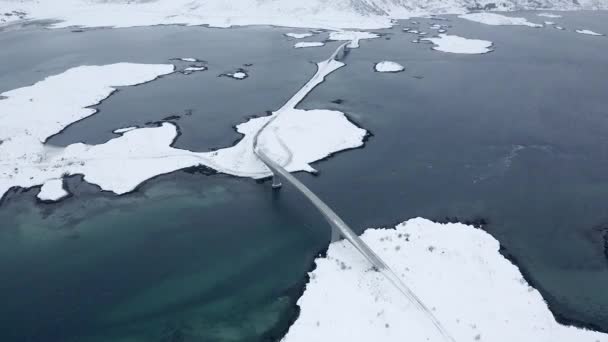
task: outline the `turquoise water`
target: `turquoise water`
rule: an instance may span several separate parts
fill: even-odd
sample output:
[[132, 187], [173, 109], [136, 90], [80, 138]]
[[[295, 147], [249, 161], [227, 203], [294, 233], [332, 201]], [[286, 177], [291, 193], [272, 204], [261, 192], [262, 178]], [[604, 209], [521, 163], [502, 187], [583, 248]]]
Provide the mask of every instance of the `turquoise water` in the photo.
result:
[[[495, 41], [496, 51], [479, 57], [432, 52], [429, 45], [410, 43], [413, 37], [397, 28], [382, 31], [383, 38], [365, 42], [346, 57], [347, 67], [335, 72], [300, 107], [338, 109], [374, 134], [363, 149], [344, 152], [316, 164], [320, 175], [297, 175], [356, 229], [389, 225], [416, 216], [440, 220], [487, 220], [486, 230], [494, 235], [544, 296], [561, 321], [608, 330], [608, 266], [601, 230], [608, 226], [608, 152], [608, 122], [605, 93], [608, 88], [608, 40], [545, 28], [493, 27], [452, 19], [449, 33]], [[75, 195], [58, 204], [36, 204], [34, 190], [11, 194], [0, 206], [0, 341], [85, 341], [258, 341], [279, 339], [297, 314], [296, 301], [315, 256], [325, 248], [330, 233], [313, 209], [288, 187], [273, 193], [268, 184], [226, 176], [181, 171], [150, 180], [132, 194], [116, 197], [72, 177], [67, 184]], [[145, 85], [123, 89], [98, 106], [98, 115], [73, 125], [50, 141], [61, 146], [77, 141], [97, 143], [113, 138], [112, 129], [156, 121], [177, 113], [182, 134], [175, 145], [197, 151], [227, 146], [240, 137], [230, 126], [277, 108], [314, 73], [314, 63], [329, 55], [337, 43], [321, 48], [296, 50], [282, 34], [291, 30], [263, 27], [222, 30], [192, 27], [161, 27], [114, 30], [45, 30], [35, 26], [21, 30], [0, 32], [0, 53], [0, 91], [14, 89], [80, 64], [105, 64], [121, 61], [163, 63], [174, 57], [196, 57], [206, 60], [211, 70], [187, 76], [176, 74]], [[560, 25], [608, 32], [608, 13], [568, 13]], [[403, 74], [374, 74], [373, 63], [389, 58], [407, 66]], [[246, 64], [251, 77], [243, 82], [216, 76]], [[533, 13], [522, 13], [534, 21]]]

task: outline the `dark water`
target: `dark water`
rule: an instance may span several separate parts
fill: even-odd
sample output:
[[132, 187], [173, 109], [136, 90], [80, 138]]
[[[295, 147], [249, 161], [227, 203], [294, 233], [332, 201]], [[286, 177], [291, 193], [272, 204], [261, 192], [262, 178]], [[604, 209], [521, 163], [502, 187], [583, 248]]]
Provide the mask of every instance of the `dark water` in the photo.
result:
[[[340, 154], [317, 164], [321, 176], [298, 175], [356, 229], [389, 225], [411, 217], [487, 219], [486, 229], [497, 238], [548, 300], [554, 313], [565, 321], [582, 323], [608, 332], [608, 265], [602, 237], [608, 225], [608, 116], [606, 94], [608, 87], [608, 38], [587, 36], [548, 28], [494, 27], [453, 19], [449, 33], [494, 41], [496, 51], [488, 55], [465, 56], [430, 51], [430, 45], [410, 43], [414, 37], [398, 28], [384, 30], [385, 38], [365, 42], [346, 57], [348, 66], [333, 74], [300, 107], [339, 109], [375, 134], [364, 148]], [[288, 187], [273, 195], [267, 184], [220, 175], [189, 174], [181, 171], [149, 181], [138, 192], [121, 197], [104, 194], [74, 178], [69, 183], [76, 196], [54, 205], [34, 204], [34, 190], [10, 197], [0, 208], [0, 341], [240, 341], [277, 340], [296, 313], [295, 301], [313, 257], [326, 245], [328, 231], [315, 212]], [[199, 150], [229, 145], [239, 136], [230, 128], [250, 116], [278, 108], [315, 70], [311, 63], [329, 56], [335, 44], [319, 49], [293, 49], [280, 28], [217, 29], [166, 27], [71, 32], [67, 30], [49, 31], [34, 27], [0, 34], [0, 58], [0, 92], [22, 86], [80, 64], [104, 64], [121, 61], [164, 63], [172, 57], [196, 57], [206, 60], [211, 70], [187, 76], [176, 74], [139, 87], [125, 88], [98, 106], [100, 114], [75, 124], [51, 141], [59, 145], [83, 140], [94, 144], [112, 138], [112, 129], [159, 120], [176, 113], [182, 132], [176, 146]], [[608, 13], [565, 13], [565, 19], [550, 19], [569, 29], [585, 28], [608, 33]], [[374, 74], [373, 63], [387, 59], [406, 65], [404, 74]], [[250, 78], [242, 82], [216, 76], [249, 63]], [[426, 31], [429, 20], [418, 20]], [[522, 14], [538, 22], [535, 14]]]

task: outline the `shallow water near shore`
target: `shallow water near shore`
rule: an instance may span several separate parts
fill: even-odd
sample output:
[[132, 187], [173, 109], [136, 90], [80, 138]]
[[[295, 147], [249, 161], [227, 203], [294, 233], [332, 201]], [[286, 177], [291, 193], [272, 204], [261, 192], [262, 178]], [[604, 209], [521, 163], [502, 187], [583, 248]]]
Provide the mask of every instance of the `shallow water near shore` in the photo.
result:
[[[487, 220], [486, 230], [495, 236], [542, 293], [559, 319], [608, 331], [608, 267], [601, 230], [608, 227], [608, 175], [608, 121], [605, 91], [608, 87], [608, 39], [570, 32], [581, 27], [608, 33], [608, 13], [568, 12], [555, 21], [568, 29], [487, 26], [450, 17], [448, 33], [495, 42], [495, 51], [486, 55], [464, 56], [431, 51], [431, 45], [410, 43], [415, 36], [401, 31], [410, 21], [384, 31], [381, 39], [365, 41], [346, 57], [347, 67], [332, 74], [299, 107], [337, 109], [374, 134], [363, 149], [348, 151], [316, 164], [320, 176], [297, 175], [357, 230], [389, 225], [418, 215], [432, 219]], [[74, 196], [57, 204], [45, 205], [34, 202], [35, 190], [10, 195], [0, 206], [0, 323], [1, 341], [239, 341], [278, 340], [297, 313], [296, 301], [315, 256], [325, 247], [330, 233], [315, 211], [288, 186], [274, 193], [268, 184], [226, 176], [179, 171], [147, 182], [134, 193], [119, 197], [104, 193], [72, 176], [68, 182]], [[222, 29], [171, 26], [76, 32], [31, 27], [24, 30], [0, 32], [0, 45], [15, 47], [0, 51], [0, 92], [24, 86], [77, 65], [121, 62], [166, 63], [173, 57], [195, 57], [207, 61], [210, 70], [189, 75], [174, 74], [141, 86], [122, 89], [98, 106], [99, 114], [74, 124], [49, 142], [60, 146], [79, 141], [98, 143], [113, 138], [112, 129], [161, 120], [175, 114], [182, 134], [174, 146], [200, 151], [231, 145], [239, 136], [231, 126], [279, 107], [315, 72], [313, 63], [325, 59], [337, 45], [296, 50], [282, 34], [292, 30], [257, 27]], [[374, 62], [391, 59], [407, 67], [401, 74], [373, 73]], [[251, 75], [244, 82], [217, 76], [242, 67]], [[416, 19], [426, 31], [432, 19]], [[534, 13], [518, 13], [540, 23]]]

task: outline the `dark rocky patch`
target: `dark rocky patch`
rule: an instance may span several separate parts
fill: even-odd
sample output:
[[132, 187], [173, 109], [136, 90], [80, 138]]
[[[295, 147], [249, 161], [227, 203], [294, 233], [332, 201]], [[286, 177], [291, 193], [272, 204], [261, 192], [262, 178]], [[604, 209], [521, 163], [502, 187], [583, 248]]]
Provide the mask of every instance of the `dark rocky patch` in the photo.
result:
[[189, 174], [202, 174], [208, 176], [215, 175], [219, 173], [215, 170], [206, 166], [202, 165], [198, 165], [180, 170]]

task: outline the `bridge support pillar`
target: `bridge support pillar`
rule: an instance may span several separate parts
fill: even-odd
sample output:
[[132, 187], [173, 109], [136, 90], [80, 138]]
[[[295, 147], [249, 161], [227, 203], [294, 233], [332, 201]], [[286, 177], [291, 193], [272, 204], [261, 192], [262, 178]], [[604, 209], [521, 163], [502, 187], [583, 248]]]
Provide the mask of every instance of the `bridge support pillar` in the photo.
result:
[[275, 174], [273, 174], [272, 181], [272, 185], [271, 185], [273, 189], [278, 189], [282, 187], [282, 184], [279, 176]]

